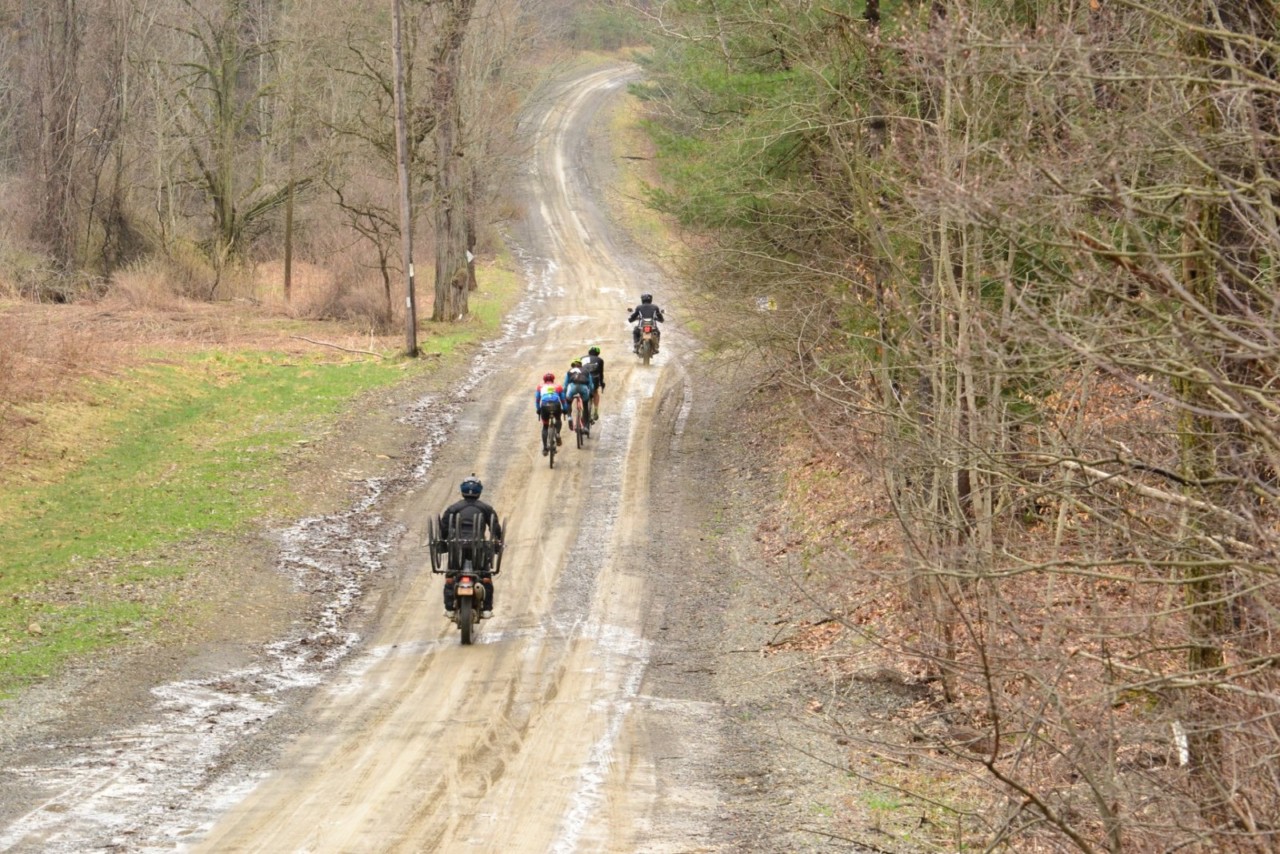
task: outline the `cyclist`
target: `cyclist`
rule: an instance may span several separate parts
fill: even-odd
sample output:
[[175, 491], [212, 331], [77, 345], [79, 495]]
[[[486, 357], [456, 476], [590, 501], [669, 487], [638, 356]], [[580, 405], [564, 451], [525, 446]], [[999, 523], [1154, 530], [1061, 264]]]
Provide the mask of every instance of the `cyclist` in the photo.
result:
[[600, 349], [597, 345], [589, 348], [588, 355], [581, 360], [583, 366], [587, 371], [592, 380], [592, 402], [590, 423], [595, 423], [598, 419], [599, 404], [601, 393], [605, 387], [604, 362], [600, 355]]
[[[628, 321], [633, 323], [641, 318], [654, 321], [654, 352], [658, 352], [660, 341], [660, 329], [656, 323], [666, 322], [661, 308], [653, 304], [652, 294], [644, 293], [641, 297], [641, 303], [637, 305], [628, 318]], [[640, 327], [638, 323], [633, 328], [633, 349], [638, 352], [640, 337]]]
[[[590, 402], [593, 392], [593, 387], [590, 375], [584, 368], [581, 360], [573, 359], [564, 379], [565, 398], [569, 413], [572, 412], [572, 402], [575, 397], [581, 400], [586, 423], [580, 426], [589, 436], [589, 422]], [[575, 429], [571, 417], [569, 426], [571, 430]]]
[[[562, 387], [556, 384], [554, 373], [549, 372], [543, 375], [542, 382], [535, 388], [535, 409], [538, 413], [544, 429], [554, 417], [556, 445], [561, 445], [561, 418], [563, 413], [567, 411], [568, 405]], [[542, 432], [543, 442], [542, 452], [544, 456], [550, 452], [545, 428]]]
[[[455, 605], [456, 572], [462, 569], [466, 561], [470, 561], [485, 590], [485, 600], [481, 613], [482, 620], [493, 616], [494, 594], [492, 559], [494, 553], [501, 553], [503, 534], [498, 516], [493, 507], [479, 498], [484, 487], [474, 474], [462, 481], [460, 488], [462, 499], [452, 504], [440, 514], [439, 523], [443, 538], [438, 545], [439, 552], [450, 554], [450, 564], [444, 587], [444, 605], [446, 618], [452, 618]], [[494, 551], [476, 548], [476, 543], [486, 539], [486, 535], [497, 545]], [[447, 538], [450, 532], [455, 533], [457, 542], [451, 544]], [[460, 563], [458, 567], [452, 565], [455, 555]]]

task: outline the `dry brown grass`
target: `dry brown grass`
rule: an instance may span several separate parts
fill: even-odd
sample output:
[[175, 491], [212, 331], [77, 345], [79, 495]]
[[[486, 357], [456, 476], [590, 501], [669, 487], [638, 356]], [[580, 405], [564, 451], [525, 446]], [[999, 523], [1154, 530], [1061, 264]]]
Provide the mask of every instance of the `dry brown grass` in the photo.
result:
[[198, 351], [210, 348], [247, 348], [299, 353], [331, 350], [316, 341], [354, 349], [395, 349], [400, 336], [375, 334], [366, 323], [318, 322], [299, 326], [290, 307], [279, 301], [264, 305], [249, 300], [213, 303], [190, 300], [169, 289], [154, 270], [136, 269], [123, 277], [123, 283], [98, 302], [63, 305], [41, 304], [10, 300], [0, 303], [0, 387], [0, 466], [9, 469], [21, 465], [24, 448], [32, 448], [48, 407], [84, 400], [83, 380], [116, 375], [157, 349], [173, 352]]
[[29, 442], [30, 432], [39, 427], [41, 406], [75, 398], [82, 377], [110, 372], [118, 364], [119, 348], [95, 333], [91, 313], [78, 306], [56, 306], [7, 303], [0, 306], [0, 339], [7, 343], [0, 351], [0, 467], [10, 471], [19, 463], [22, 449]]

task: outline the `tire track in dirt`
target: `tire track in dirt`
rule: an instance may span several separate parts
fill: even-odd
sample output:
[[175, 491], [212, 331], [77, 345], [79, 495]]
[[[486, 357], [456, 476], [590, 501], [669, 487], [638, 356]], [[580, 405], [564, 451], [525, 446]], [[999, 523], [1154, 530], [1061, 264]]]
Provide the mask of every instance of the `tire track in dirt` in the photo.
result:
[[[409, 525], [449, 502], [458, 478], [472, 470], [481, 474], [499, 509], [509, 517], [510, 552], [499, 580], [502, 617], [486, 628], [473, 648], [450, 647], [451, 629], [442, 629], [446, 641], [423, 652], [431, 658], [416, 687], [394, 700], [399, 711], [372, 731], [357, 706], [341, 715], [361, 743], [377, 743], [370, 751], [379, 772], [357, 778], [365, 808], [343, 815], [310, 816], [325, 823], [323, 848], [334, 850], [596, 850], [600, 839], [622, 851], [649, 808], [631, 793], [621, 798], [619, 787], [652, 772], [634, 745], [621, 743], [628, 732], [647, 658], [638, 609], [649, 596], [639, 575], [618, 573], [646, 519], [650, 430], [660, 363], [643, 372], [616, 358], [600, 432], [583, 452], [566, 445], [553, 472], [537, 452], [529, 391], [544, 365], [558, 374], [591, 341], [618, 337], [620, 301], [597, 284], [632, 278], [615, 266], [601, 267], [600, 240], [584, 224], [591, 211], [581, 207], [574, 188], [544, 204], [555, 262], [531, 261], [547, 273], [548, 313], [534, 313], [520, 345], [522, 368], [496, 375], [477, 387], [474, 398], [489, 403], [486, 422], [466, 435], [474, 441], [442, 451], [437, 481], [424, 487], [398, 514]], [[288, 804], [332, 803], [328, 781], [353, 782], [337, 767], [299, 776], [285, 771], [226, 819], [205, 841], [208, 850], [267, 850], [293, 845], [299, 838], [277, 824]], [[439, 580], [419, 570], [401, 594], [435, 623]], [[417, 642], [423, 623], [401, 609], [373, 642], [374, 646]], [[561, 117], [553, 113], [542, 135], [558, 153], [571, 149]], [[395, 682], [395, 657], [379, 653], [363, 679]], [[615, 72], [582, 85], [599, 97], [620, 80]], [[558, 188], [579, 186], [565, 177], [563, 153], [551, 158]], [[413, 548], [405, 544], [396, 559], [412, 560]], [[413, 809], [394, 806], [412, 792]], [[465, 414], [458, 435], [470, 430]], [[317, 786], [315, 797], [297, 793]], [[309, 812], [298, 808], [299, 826]], [[320, 745], [332, 735], [316, 733]]]

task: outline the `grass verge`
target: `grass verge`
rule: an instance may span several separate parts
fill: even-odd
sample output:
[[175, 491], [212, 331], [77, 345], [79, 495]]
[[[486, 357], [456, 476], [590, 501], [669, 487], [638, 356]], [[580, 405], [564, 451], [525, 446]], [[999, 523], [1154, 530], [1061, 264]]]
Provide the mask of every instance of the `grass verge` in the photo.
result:
[[[30, 402], [18, 465], [0, 480], [0, 699], [53, 674], [75, 657], [145, 638], [171, 613], [175, 592], [190, 569], [180, 544], [205, 535], [242, 533], [270, 521], [306, 512], [306, 498], [291, 490], [286, 465], [290, 455], [325, 433], [369, 392], [460, 363], [449, 357], [494, 334], [521, 290], [518, 275], [497, 266], [484, 270], [467, 322], [446, 326], [422, 323], [421, 352], [446, 358], [408, 360], [389, 350], [379, 358], [323, 346], [301, 352], [262, 347], [262, 328], [254, 328], [254, 346], [191, 347], [180, 343], [150, 342], [112, 376], [80, 378], [76, 393], [59, 400]], [[296, 323], [260, 319], [278, 327], [281, 342], [308, 335]]]

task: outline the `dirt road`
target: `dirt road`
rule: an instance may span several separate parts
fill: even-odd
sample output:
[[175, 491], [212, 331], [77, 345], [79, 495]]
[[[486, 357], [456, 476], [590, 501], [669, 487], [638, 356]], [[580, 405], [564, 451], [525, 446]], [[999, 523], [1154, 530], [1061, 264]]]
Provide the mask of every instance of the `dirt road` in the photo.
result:
[[[171, 688], [167, 709], [150, 728], [98, 736], [61, 769], [20, 768], [44, 799], [0, 834], [0, 848], [49, 851], [161, 850], [172, 845], [203, 851], [501, 851], [506, 852], [687, 850], [712, 795], [657, 778], [657, 756], [695, 756], [715, 748], [697, 721], [711, 714], [705, 703], [648, 698], [640, 691], [653, 650], [644, 628], [654, 590], [648, 581], [650, 472], [655, 443], [669, 441], [680, 414], [682, 367], [668, 354], [680, 351], [678, 329], [668, 329], [663, 352], [646, 368], [624, 349], [629, 334], [624, 315], [643, 288], [661, 292], [655, 272], [614, 244], [598, 196], [587, 130], [635, 69], [616, 67], [580, 76], [546, 97], [544, 110], [526, 126], [537, 146], [529, 178], [536, 188], [523, 230], [522, 259], [531, 289], [500, 341], [481, 356], [454, 394], [419, 403], [415, 417], [440, 436], [397, 489], [372, 489], [357, 531], [333, 519], [318, 527], [340, 551], [364, 552], [367, 572], [395, 579], [368, 638], [320, 632], [292, 646], [303, 665], [286, 688], [286, 668], [240, 670]], [[508, 549], [497, 590], [497, 613], [468, 648], [441, 614], [441, 581], [425, 562], [426, 520], [454, 499], [463, 476], [475, 472], [508, 525]], [[600, 422], [581, 451], [569, 432], [553, 471], [540, 453], [532, 396], [534, 383], [545, 370], [559, 375], [593, 343], [605, 350], [608, 383]], [[277, 697], [321, 679], [304, 707], [282, 715]], [[302, 541], [319, 536], [304, 523], [284, 536]], [[325, 673], [323, 663], [346, 657], [339, 669]]]
[[[613, 225], [602, 199], [615, 165], [600, 138], [604, 116], [636, 69], [619, 66], [579, 74], [549, 91], [525, 129], [534, 144], [526, 214], [516, 239], [529, 291], [496, 340], [448, 388], [399, 388], [322, 443], [298, 489], [347, 494], [332, 511], [214, 550], [213, 587], [225, 587], [223, 632], [183, 648], [125, 651], [120, 662], [98, 662], [30, 692], [0, 723], [0, 851], [66, 854], [85, 852], [782, 852], [860, 850], [840, 841], [858, 814], [847, 809], [840, 733], [813, 716], [813, 708], [857, 705], [849, 685], [825, 685], [800, 652], [762, 653], [806, 617], [795, 602], [778, 604], [784, 584], [757, 560], [754, 520], [772, 494], [770, 462], [741, 427], [751, 383], [738, 390], [726, 371], [712, 377], [671, 310], [661, 353], [645, 367], [630, 352], [626, 313], [644, 289], [670, 308], [679, 295]], [[441, 577], [431, 573], [426, 555], [427, 520], [456, 498], [460, 480], [474, 472], [508, 525], [508, 547], [497, 589], [496, 613], [469, 647], [442, 615]], [[568, 433], [553, 471], [541, 454], [532, 388], [543, 372], [564, 370], [593, 343], [602, 347], [608, 375], [601, 420], [582, 450]]]
[[[608, 243], [608, 228], [583, 184], [590, 165], [578, 162], [584, 127], [629, 72], [610, 70], [578, 79], [536, 126], [540, 232], [547, 237], [525, 260], [537, 288], [520, 327], [493, 373], [475, 386], [427, 483], [395, 510], [406, 531], [392, 559], [409, 570], [375, 637], [314, 704], [315, 720], [283, 756], [278, 770], [215, 823], [197, 851], [633, 851], [664, 796], [655, 778], [653, 752], [688, 748], [652, 742], [649, 716], [698, 716], [699, 708], [651, 707], [639, 691], [651, 652], [642, 624], [649, 596], [643, 558], [657, 388], [681, 380], [678, 366], [664, 353], [645, 370], [617, 346], [626, 334], [624, 310], [636, 294], [637, 271]], [[485, 482], [485, 494], [508, 520], [508, 552], [498, 584], [496, 617], [484, 625], [477, 644], [466, 648], [441, 613], [441, 580], [423, 567], [424, 520], [454, 499], [459, 481], [473, 471]], [[532, 400], [534, 383], [545, 369], [562, 376], [570, 360], [598, 341], [606, 343], [608, 383], [603, 417], [582, 451], [568, 432], [554, 471], [540, 454]]]

